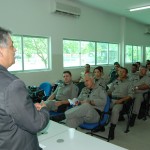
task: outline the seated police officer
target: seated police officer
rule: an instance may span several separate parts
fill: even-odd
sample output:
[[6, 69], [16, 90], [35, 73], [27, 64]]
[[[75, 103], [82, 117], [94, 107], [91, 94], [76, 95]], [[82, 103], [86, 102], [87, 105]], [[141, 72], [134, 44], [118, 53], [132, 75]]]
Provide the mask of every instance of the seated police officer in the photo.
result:
[[113, 82], [108, 90], [108, 95], [110, 95], [112, 99], [112, 106], [111, 123], [109, 133], [109, 135], [110, 139], [114, 139], [114, 131], [119, 118], [120, 111], [121, 111], [123, 107], [123, 103], [126, 101], [127, 101], [133, 98], [132, 85], [130, 81], [128, 80], [127, 76], [128, 70], [126, 68], [120, 67], [120, 69], [118, 73], [119, 77]]
[[90, 74], [86, 74], [84, 78], [84, 82], [86, 87], [83, 88], [78, 98], [78, 100], [75, 107], [74, 107], [70, 109], [65, 112], [65, 115], [61, 115], [58, 117], [56, 117], [58, 122], [66, 118], [66, 125], [70, 127], [75, 128], [77, 127], [84, 122], [91, 123], [95, 123], [99, 121], [101, 112], [103, 111], [106, 103], [107, 98], [107, 94], [104, 89], [100, 86], [95, 84], [94, 79], [94, 77]]
[[132, 80], [134, 87], [134, 91], [135, 99], [133, 109], [133, 113], [130, 121], [130, 125], [131, 127], [134, 126], [135, 120], [136, 118], [139, 113], [140, 108], [141, 104], [142, 103], [144, 99], [143, 97], [143, 93], [148, 91], [150, 88], [150, 77], [149, 77], [145, 74], [147, 73], [147, 69], [146, 66], [141, 66], [139, 69], [139, 75], [135, 76]]
[[114, 65], [114, 67], [109, 74], [110, 79], [109, 80], [108, 84], [112, 83], [112, 82], [118, 78], [118, 69], [120, 68], [120, 64], [117, 62], [115, 62]]
[[97, 66], [99, 67], [94, 68], [93, 72], [95, 80], [95, 83], [100, 86], [101, 86], [106, 90], [107, 89], [106, 80], [102, 77], [103, 73], [103, 67], [101, 66]]
[[61, 101], [67, 101], [68, 99], [72, 99], [76, 97], [77, 97], [78, 93], [78, 88], [74, 83], [73, 85], [72, 79], [72, 75], [70, 71], [65, 71], [64, 70], [63, 75], [64, 82], [60, 83], [56, 89], [45, 102], [46, 105], [49, 110], [63, 112], [65, 111], [68, 105], [62, 104]]

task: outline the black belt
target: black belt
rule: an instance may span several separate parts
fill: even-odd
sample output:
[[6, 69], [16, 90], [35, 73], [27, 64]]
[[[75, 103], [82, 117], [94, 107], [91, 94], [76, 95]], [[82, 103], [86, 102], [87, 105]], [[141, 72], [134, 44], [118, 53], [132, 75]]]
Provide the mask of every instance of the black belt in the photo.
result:
[[122, 97], [112, 96], [111, 100], [112, 99], [118, 100], [123, 98]]
[[100, 110], [95, 108], [95, 109], [98, 113], [100, 116], [101, 118], [102, 112]]

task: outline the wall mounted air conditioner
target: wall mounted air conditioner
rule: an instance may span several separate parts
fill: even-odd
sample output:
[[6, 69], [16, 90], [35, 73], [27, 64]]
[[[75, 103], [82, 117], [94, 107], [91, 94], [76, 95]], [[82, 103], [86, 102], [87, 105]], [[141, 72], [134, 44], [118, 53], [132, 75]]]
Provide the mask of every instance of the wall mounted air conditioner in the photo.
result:
[[150, 27], [146, 27], [145, 32], [145, 34], [150, 34]]
[[57, 13], [68, 15], [75, 16], [80, 16], [81, 14], [81, 9], [75, 6], [67, 4], [61, 2], [53, 1], [51, 4], [51, 8], [52, 12]]

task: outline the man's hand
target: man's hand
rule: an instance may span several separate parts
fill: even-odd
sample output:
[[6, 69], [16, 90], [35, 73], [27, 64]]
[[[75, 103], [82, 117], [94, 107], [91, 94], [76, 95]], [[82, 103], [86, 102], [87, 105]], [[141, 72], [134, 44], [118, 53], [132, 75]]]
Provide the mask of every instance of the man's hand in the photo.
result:
[[116, 104], [122, 104], [123, 102], [121, 99], [119, 100], [113, 100], [113, 103]]
[[34, 105], [38, 111], [39, 110], [41, 109], [41, 104], [39, 103], [35, 103]]
[[36, 103], [34, 104], [36, 108], [38, 111], [42, 109], [44, 107], [46, 107], [46, 105], [42, 99], [42, 102], [40, 103]]
[[61, 101], [57, 101], [56, 103], [55, 101], [55, 105], [58, 107], [62, 105], [62, 102]]
[[81, 104], [85, 103], [89, 103], [91, 102], [87, 100], [83, 100], [82, 102], [81, 100]]

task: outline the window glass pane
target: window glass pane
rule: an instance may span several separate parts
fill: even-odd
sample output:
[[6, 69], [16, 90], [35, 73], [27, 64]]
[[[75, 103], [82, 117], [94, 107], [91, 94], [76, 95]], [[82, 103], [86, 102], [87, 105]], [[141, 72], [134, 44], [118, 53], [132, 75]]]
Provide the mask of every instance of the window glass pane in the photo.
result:
[[24, 59], [24, 70], [42, 69], [44, 69], [48, 68], [48, 38], [42, 38], [24, 37], [23, 40], [23, 45], [24, 55], [23, 53]]
[[146, 51], [145, 55], [147, 56], [145, 56], [146, 60], [150, 60], [150, 47], [146, 47]]
[[63, 59], [64, 67], [79, 66], [80, 66], [80, 42], [78, 41], [67, 40], [63, 40]]
[[139, 62], [143, 62], [143, 51], [141, 46], [138, 46], [137, 49], [138, 49], [137, 52], [137, 61]]
[[125, 63], [132, 63], [132, 46], [130, 45], [126, 45], [125, 54]]
[[97, 43], [97, 65], [102, 64], [108, 64], [108, 43]]
[[11, 71], [18, 71], [23, 69], [22, 66], [22, 45], [21, 36], [11, 36], [13, 43], [14, 47], [16, 48], [15, 57], [15, 65], [14, 63], [11, 67], [10, 66], [8, 70]]
[[91, 42], [83, 41], [81, 43], [81, 66], [84, 66], [86, 64], [95, 65], [95, 42]]
[[86, 41], [81, 41], [67, 40], [63, 40], [63, 56], [64, 62], [63, 60], [64, 66], [64, 67], [79, 66], [83, 66], [86, 64], [94, 65], [107, 64], [112, 64], [116, 61], [118, 61], [119, 53], [119, 45], [117, 44], [109, 43], [105, 43]]
[[114, 64], [114, 62], [118, 62], [118, 44], [109, 44], [109, 64]]
[[142, 47], [140, 46], [133, 46], [133, 62], [142, 62], [143, 61], [142, 56], [143, 56], [142, 53]]
[[138, 58], [137, 53], [137, 46], [133, 46], [133, 62], [137, 62]]

